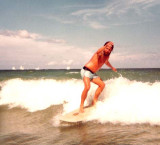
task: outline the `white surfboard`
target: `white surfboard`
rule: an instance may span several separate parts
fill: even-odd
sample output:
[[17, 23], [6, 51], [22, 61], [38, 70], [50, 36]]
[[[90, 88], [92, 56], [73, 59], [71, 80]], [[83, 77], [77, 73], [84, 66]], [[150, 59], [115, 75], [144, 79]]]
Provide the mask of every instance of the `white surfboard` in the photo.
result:
[[77, 109], [71, 112], [66, 114], [63, 116], [61, 116], [60, 121], [64, 122], [73, 123], [77, 123], [81, 122], [86, 121], [88, 116], [91, 114], [94, 109], [94, 107], [92, 106], [86, 106], [88, 107], [84, 107], [84, 113], [79, 113], [78, 115], [74, 115], [74, 114], [79, 112], [79, 109]]

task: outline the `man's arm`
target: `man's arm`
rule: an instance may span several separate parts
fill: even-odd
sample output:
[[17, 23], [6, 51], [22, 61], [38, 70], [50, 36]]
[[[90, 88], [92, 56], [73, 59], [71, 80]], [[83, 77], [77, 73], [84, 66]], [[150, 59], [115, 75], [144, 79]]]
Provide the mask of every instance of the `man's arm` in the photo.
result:
[[96, 53], [99, 54], [104, 51], [105, 47], [104, 45], [103, 47], [99, 48]]
[[105, 63], [108, 67], [110, 67], [113, 71], [117, 72], [117, 69], [112, 66], [108, 60], [108, 58]]

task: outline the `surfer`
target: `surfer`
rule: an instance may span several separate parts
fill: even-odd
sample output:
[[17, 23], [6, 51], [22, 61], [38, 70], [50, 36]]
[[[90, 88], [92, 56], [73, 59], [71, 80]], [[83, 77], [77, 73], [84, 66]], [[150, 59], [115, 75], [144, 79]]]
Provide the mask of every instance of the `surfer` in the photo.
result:
[[109, 67], [114, 71], [117, 72], [116, 68], [115, 68], [111, 65], [109, 61], [109, 57], [111, 53], [112, 52], [114, 47], [114, 43], [110, 41], [107, 42], [103, 45], [105, 46], [103, 46], [97, 50], [89, 61], [89, 62], [85, 64], [85, 65], [81, 70], [81, 74], [84, 84], [84, 89], [81, 96], [81, 101], [79, 111], [79, 113], [76, 113], [73, 115], [77, 115], [84, 112], [84, 102], [87, 96], [88, 92], [90, 88], [90, 82], [92, 82], [97, 85], [98, 85], [98, 87], [95, 93], [92, 103], [92, 105], [95, 105], [101, 92], [102, 92], [105, 86], [105, 84], [101, 79], [96, 73], [103, 65], [104, 64], [105, 64]]

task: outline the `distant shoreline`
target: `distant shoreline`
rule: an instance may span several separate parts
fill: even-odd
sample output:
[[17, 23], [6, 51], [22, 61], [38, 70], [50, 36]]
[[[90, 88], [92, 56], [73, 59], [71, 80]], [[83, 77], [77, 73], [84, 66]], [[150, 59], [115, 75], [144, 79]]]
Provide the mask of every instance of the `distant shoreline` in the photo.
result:
[[[39, 71], [52, 70], [63, 70], [68, 71], [75, 70], [79, 70], [82, 68], [77, 68], [73, 69], [37, 69], [39, 70], [35, 69], [22, 69], [24, 70], [18, 69], [13, 70], [11, 69], [0, 69], [0, 71]], [[141, 70], [142, 69], [142, 70], [146, 69], [144, 70], [151, 69], [160, 69], [160, 68], [117, 68], [119, 70], [134, 70], [132, 69], [137, 70]], [[111, 70], [108, 68], [102, 68], [104, 69], [100, 69], [99, 71], [104, 70]]]

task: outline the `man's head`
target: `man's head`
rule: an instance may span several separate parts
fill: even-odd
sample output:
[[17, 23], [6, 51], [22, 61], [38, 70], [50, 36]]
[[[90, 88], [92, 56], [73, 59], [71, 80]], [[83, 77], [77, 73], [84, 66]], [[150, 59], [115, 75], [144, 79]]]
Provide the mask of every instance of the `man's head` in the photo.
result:
[[114, 43], [111, 41], [107, 41], [104, 45], [104, 46], [107, 45], [112, 45], [112, 51], [114, 47]]
[[106, 56], [107, 55], [111, 55], [110, 54], [112, 51], [114, 47], [114, 43], [110, 41], [109, 41], [104, 44], [105, 48], [104, 52]]

